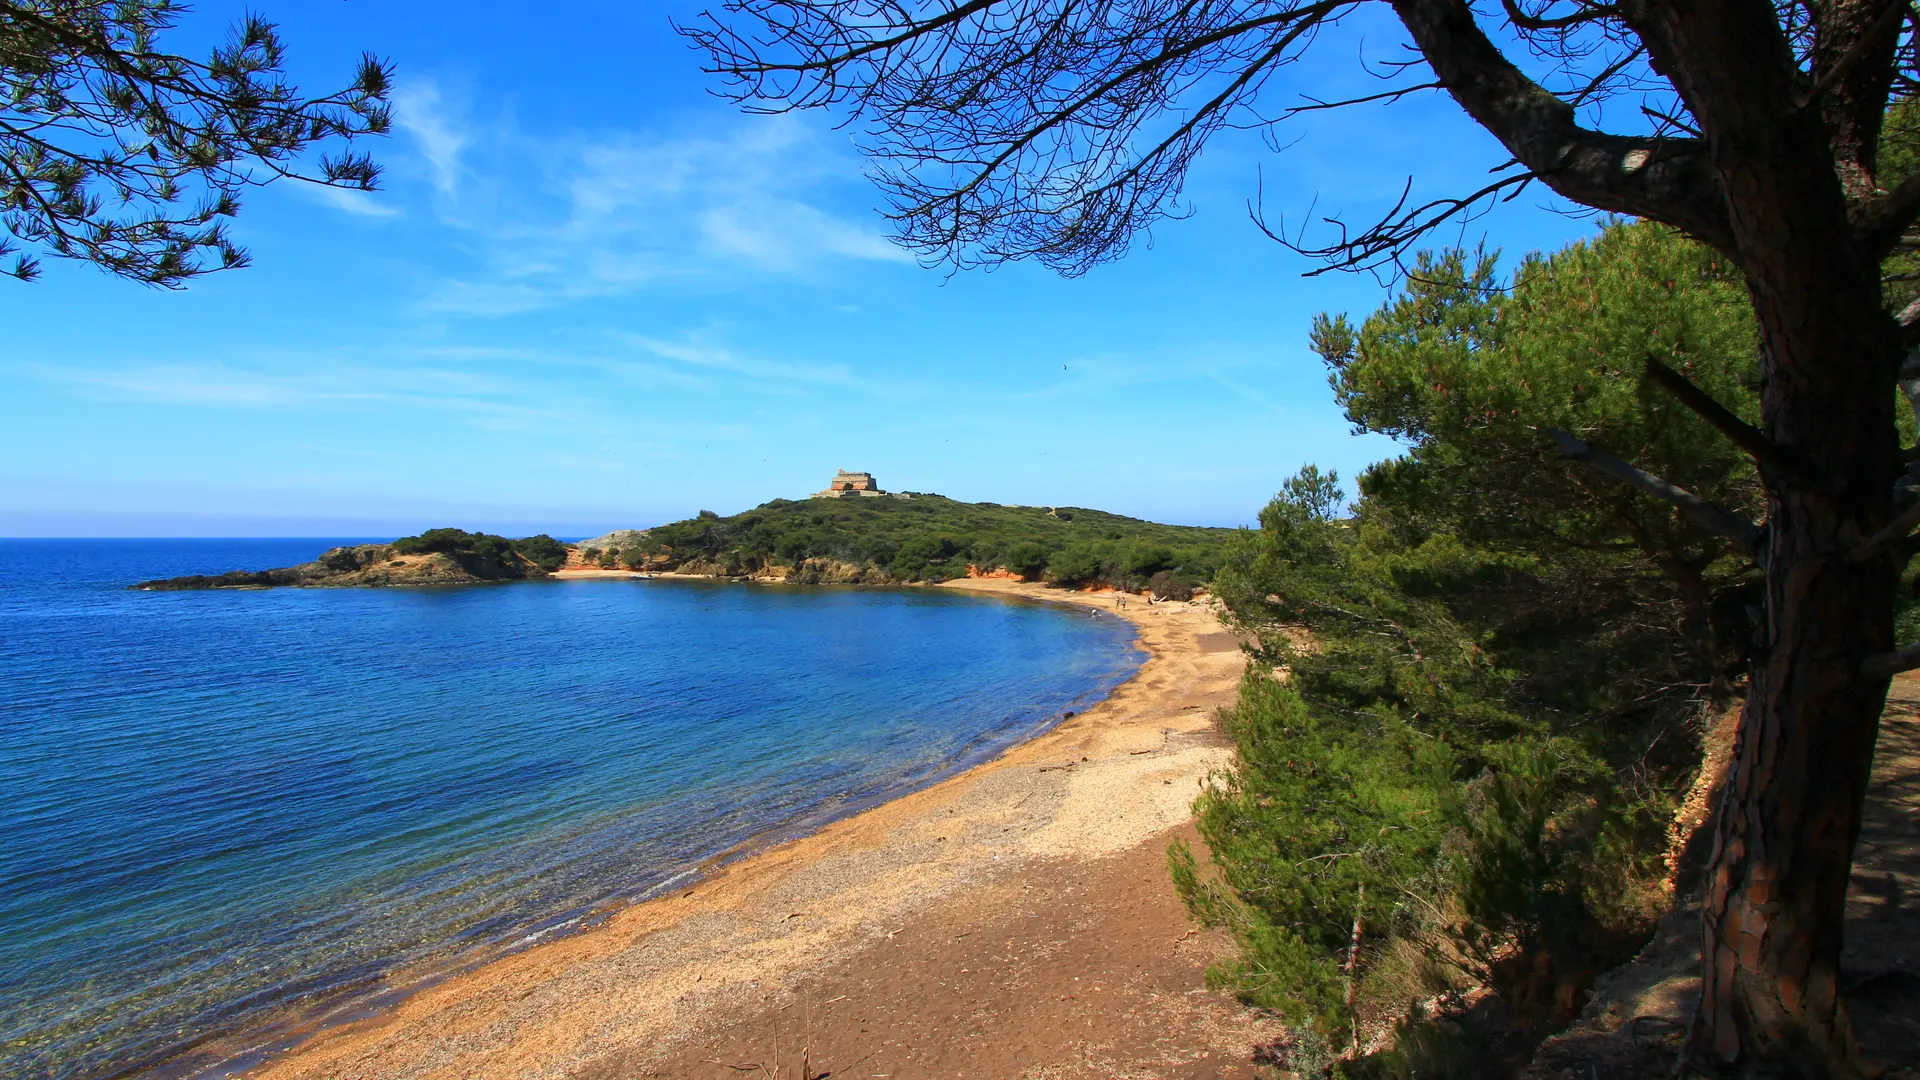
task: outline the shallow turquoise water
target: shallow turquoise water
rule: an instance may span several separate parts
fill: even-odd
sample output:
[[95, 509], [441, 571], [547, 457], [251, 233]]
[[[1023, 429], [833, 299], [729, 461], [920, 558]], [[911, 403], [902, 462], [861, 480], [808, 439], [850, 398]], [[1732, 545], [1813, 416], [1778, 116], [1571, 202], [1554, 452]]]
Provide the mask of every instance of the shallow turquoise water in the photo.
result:
[[329, 541], [0, 541], [0, 1076], [30, 1078], [105, 1077], [202, 1040], [371, 988], [392, 968], [511, 944], [569, 927], [594, 906], [644, 895], [714, 854], [926, 782], [1029, 736], [1112, 689], [1142, 660], [1124, 623], [1057, 608], [934, 592], [599, 580], [463, 588], [134, 593], [124, 585], [145, 578], [302, 562]]

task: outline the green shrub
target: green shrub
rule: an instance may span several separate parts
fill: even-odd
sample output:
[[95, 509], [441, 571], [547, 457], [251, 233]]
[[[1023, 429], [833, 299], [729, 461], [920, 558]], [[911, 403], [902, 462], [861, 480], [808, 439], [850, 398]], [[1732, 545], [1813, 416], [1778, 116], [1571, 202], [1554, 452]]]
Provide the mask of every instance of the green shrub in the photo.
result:
[[434, 528], [415, 536], [401, 538], [393, 542], [392, 549], [399, 554], [442, 553], [465, 559], [478, 559], [501, 564], [513, 563], [518, 555], [549, 573], [565, 564], [569, 548], [546, 534], [515, 540], [492, 534], [468, 532], [457, 528]]
[[1344, 1036], [1351, 1023], [1345, 1007], [1349, 980], [1364, 980], [1381, 953], [1366, 949], [1348, 969], [1348, 954], [1356, 918], [1371, 936], [1409, 920], [1407, 887], [1430, 874], [1461, 811], [1452, 783], [1453, 753], [1447, 741], [1420, 737], [1388, 714], [1343, 717], [1318, 713], [1267, 669], [1256, 666], [1242, 679], [1238, 704], [1222, 723], [1234, 736], [1238, 753], [1233, 770], [1219, 775], [1195, 803], [1197, 828], [1211, 850], [1216, 875], [1203, 875], [1183, 843], [1169, 851], [1176, 890], [1199, 922], [1229, 928], [1239, 944], [1238, 958], [1209, 970], [1210, 983], [1235, 989], [1243, 998], [1331, 1036]]
[[939, 573], [938, 580], [957, 575], [943, 572], [944, 566], [962, 550], [959, 542], [949, 537], [916, 536], [900, 544], [890, 564], [890, 570], [895, 576], [904, 580], [927, 580], [932, 573]]
[[470, 551], [475, 543], [488, 536], [485, 534], [468, 533], [464, 530], [453, 528], [437, 528], [427, 530], [415, 536], [401, 538], [393, 542], [393, 549], [402, 554], [448, 553]]
[[1032, 580], [1046, 574], [1052, 555], [1077, 544], [1100, 565], [1090, 578], [1121, 581], [1131, 559], [1141, 566], [1166, 564], [1202, 582], [1213, 574], [1233, 530], [1165, 525], [1084, 509], [1050, 513], [1043, 508], [960, 502], [933, 495], [917, 495], [909, 501], [888, 498], [775, 500], [732, 517], [706, 516], [651, 528], [638, 545], [664, 569], [690, 562], [720, 563], [728, 550], [752, 565], [794, 567], [811, 558], [882, 569], [902, 580], [933, 580], [964, 575], [968, 564], [987, 570], [1004, 567]]
[[1024, 580], [1032, 581], [1041, 579], [1045, 574], [1051, 554], [1046, 547], [1036, 541], [1023, 541], [1014, 545], [1007, 553], [1004, 563], [1006, 569], [1017, 574]]
[[1163, 545], [1141, 544], [1134, 547], [1126, 554], [1124, 568], [1128, 578], [1144, 581], [1161, 572], [1171, 570], [1179, 565], [1179, 561], [1172, 549]]
[[1058, 586], [1077, 587], [1092, 583], [1102, 575], [1104, 567], [1098, 552], [1089, 545], [1077, 544], [1056, 552], [1048, 560], [1046, 573], [1049, 580]]
[[531, 562], [550, 573], [565, 565], [568, 555], [568, 546], [546, 534], [538, 534], [532, 537], [511, 541], [512, 548]]

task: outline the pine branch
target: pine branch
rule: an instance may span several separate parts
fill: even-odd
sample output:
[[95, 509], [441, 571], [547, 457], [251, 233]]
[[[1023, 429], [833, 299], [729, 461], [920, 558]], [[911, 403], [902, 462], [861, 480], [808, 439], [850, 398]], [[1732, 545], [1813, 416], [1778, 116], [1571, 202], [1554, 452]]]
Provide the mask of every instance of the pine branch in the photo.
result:
[[1857, 563], [1866, 561], [1899, 544], [1920, 524], [1920, 502], [1917, 502], [1875, 535], [1855, 546], [1848, 554], [1849, 561]]
[[1920, 346], [1920, 297], [1917, 297], [1895, 315], [1895, 321], [1899, 325], [1903, 342], [1910, 347]]
[[1914, 644], [1890, 653], [1873, 655], [1863, 661], [1860, 670], [1861, 676], [1870, 679], [1888, 678], [1905, 671], [1920, 668], [1920, 644]]
[[1912, 9], [1909, 0], [1891, 0], [1883, 11], [1855, 40], [1849, 47], [1818, 80], [1801, 103], [1802, 107], [1816, 104], [1858, 63], [1899, 26], [1901, 19]]
[[1672, 394], [1685, 406], [1732, 441], [1762, 466], [1783, 473], [1803, 473], [1806, 469], [1787, 449], [1769, 439], [1759, 430], [1739, 417], [1684, 376], [1649, 355], [1644, 362], [1647, 375]]
[[1543, 430], [1554, 439], [1563, 457], [1586, 465], [1644, 493], [1673, 505], [1706, 531], [1733, 541], [1758, 562], [1764, 530], [1737, 514], [1612, 455], [1596, 449], [1583, 440], [1558, 428], [1547, 427]]
[[[1866, 258], [1879, 259], [1891, 254], [1920, 213], [1920, 173], [1916, 173], [1882, 195], [1855, 207], [1852, 213], [1854, 234]], [[1902, 325], [1910, 328], [1915, 324], [1903, 318]]]
[[1456, 101], [1534, 175], [1564, 197], [1590, 207], [1665, 221], [1730, 254], [1738, 253], [1725, 201], [1703, 139], [1611, 135], [1580, 125], [1574, 107], [1537, 83], [1513, 63], [1482, 29], [1471, 6], [1456, 0], [1391, 0], [1420, 53]]

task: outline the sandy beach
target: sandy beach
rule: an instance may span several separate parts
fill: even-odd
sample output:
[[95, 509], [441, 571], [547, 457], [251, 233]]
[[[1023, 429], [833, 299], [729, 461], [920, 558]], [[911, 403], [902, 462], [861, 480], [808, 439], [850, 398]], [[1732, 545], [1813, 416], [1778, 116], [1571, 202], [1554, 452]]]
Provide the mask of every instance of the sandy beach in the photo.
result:
[[535, 946], [421, 990], [380, 1015], [329, 1028], [246, 1074], [275, 1080], [690, 1076], [802, 1076], [802, 1067], [839, 1076], [1251, 1076], [1250, 1047], [1277, 1034], [1270, 1023], [1203, 989], [1202, 969], [1226, 944], [1186, 926], [1163, 869], [1166, 842], [1186, 827], [1195, 789], [1229, 754], [1213, 727], [1213, 710], [1230, 702], [1244, 657], [1207, 606], [1068, 592], [1003, 580], [967, 580], [939, 587], [1081, 605], [1099, 618], [1129, 618], [1150, 659], [1107, 700], [993, 760], [937, 784], [716, 868], [681, 892], [617, 910], [595, 928]]

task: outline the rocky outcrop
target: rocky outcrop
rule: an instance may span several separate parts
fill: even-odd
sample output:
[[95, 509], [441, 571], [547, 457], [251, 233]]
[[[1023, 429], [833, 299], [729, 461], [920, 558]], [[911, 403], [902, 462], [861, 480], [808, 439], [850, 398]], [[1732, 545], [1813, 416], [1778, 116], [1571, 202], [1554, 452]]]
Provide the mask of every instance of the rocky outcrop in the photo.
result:
[[495, 558], [468, 552], [397, 553], [392, 544], [370, 544], [332, 548], [312, 562], [289, 567], [254, 571], [231, 571], [217, 575], [193, 575], [139, 582], [132, 589], [158, 591], [287, 587], [347, 587], [445, 585], [544, 578], [549, 574], [517, 553]]
[[603, 535], [575, 544], [575, 548], [581, 550], [591, 549], [620, 553], [637, 544], [647, 536], [647, 530], [627, 529], [618, 529]]
[[896, 583], [897, 579], [883, 569], [870, 565], [849, 563], [830, 559], [819, 558], [802, 560], [797, 566], [772, 568], [785, 571], [780, 579], [790, 584], [856, 584], [879, 585]]
[[808, 558], [791, 565], [749, 558], [734, 561], [700, 558], [678, 561], [669, 553], [649, 557], [646, 564], [633, 569], [647, 571], [735, 580], [750, 580], [801, 585], [837, 584], [882, 585], [899, 584], [902, 580], [881, 567], [824, 558]]

